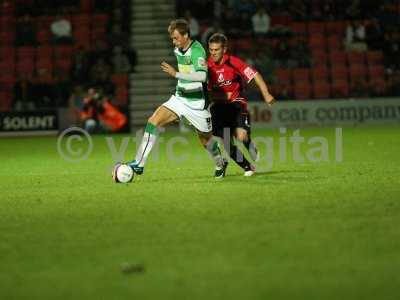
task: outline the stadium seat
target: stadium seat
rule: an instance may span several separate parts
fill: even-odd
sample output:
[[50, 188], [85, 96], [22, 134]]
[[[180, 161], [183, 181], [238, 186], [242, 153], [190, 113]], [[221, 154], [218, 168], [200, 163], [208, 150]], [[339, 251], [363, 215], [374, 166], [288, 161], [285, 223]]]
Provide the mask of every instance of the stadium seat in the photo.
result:
[[0, 111], [4, 112], [7, 111], [11, 110], [12, 106], [12, 93], [10, 92], [4, 91], [0, 91], [0, 100], [1, 98], [0, 105]]
[[330, 52], [337, 51], [341, 51], [343, 48], [343, 42], [341, 37], [337, 35], [329, 35], [327, 39], [327, 47]]
[[342, 51], [332, 51], [329, 53], [329, 57], [330, 65], [333, 66], [339, 64], [346, 64], [346, 53]]
[[16, 68], [17, 75], [25, 74], [31, 77], [33, 76], [33, 72], [35, 68], [34, 60], [28, 59], [17, 61]]
[[300, 82], [304, 82], [309, 83], [310, 81], [310, 70], [307, 68], [296, 68], [298, 69], [293, 69], [293, 81], [295, 85]]
[[127, 87], [129, 82], [129, 78], [128, 74], [123, 74], [123, 73], [121, 74], [112, 74], [111, 77], [111, 81], [117, 86], [123, 86]]
[[300, 100], [311, 99], [312, 92], [311, 85], [309, 84], [304, 81], [299, 83], [294, 86], [294, 93], [295, 99]]
[[72, 16], [72, 25], [74, 30], [78, 29], [82, 27], [90, 27], [91, 23], [91, 19], [90, 15], [86, 14], [77, 14]]
[[358, 64], [365, 64], [365, 54], [362, 52], [361, 52], [352, 51], [347, 53], [347, 60], [349, 65]]
[[369, 89], [376, 95], [380, 95], [382, 96], [386, 94], [387, 89], [387, 85], [385, 79], [380, 77], [376, 77], [378, 78], [371, 78], [369, 82]]
[[14, 43], [15, 39], [15, 32], [12, 30], [7, 30], [9, 31], [4, 31], [0, 32], [0, 45], [12, 45]]
[[320, 80], [326, 80], [326, 82], [329, 78], [329, 72], [327, 66], [319, 65], [321, 66], [316, 66], [311, 69], [311, 74], [312, 80], [314, 83], [319, 81]]
[[309, 40], [309, 47], [312, 49], [326, 49], [326, 40], [324, 35], [320, 34], [316, 34], [314, 35], [310, 35]]
[[331, 96], [335, 98], [346, 97], [348, 97], [350, 92], [349, 89], [349, 85], [347, 80], [341, 79], [336, 79], [332, 81], [331, 94], [332, 92]]
[[103, 28], [107, 29], [109, 18], [110, 17], [106, 14], [96, 14], [92, 16], [91, 23], [92, 28]]
[[384, 78], [385, 74], [385, 70], [383, 65], [381, 65], [375, 64], [377, 65], [371, 64], [373, 65], [368, 65], [368, 75], [371, 80], [373, 79]]
[[51, 34], [48, 28], [42, 28], [38, 30], [36, 34], [36, 38], [39, 45], [46, 45], [50, 43], [51, 39]]
[[330, 85], [328, 81], [326, 80], [321, 80], [313, 83], [313, 94], [314, 98], [319, 99], [326, 99], [330, 97]]
[[116, 91], [115, 96], [117, 104], [121, 106], [125, 106], [128, 104], [129, 92], [127, 88], [127, 87], [120, 86], [116, 88]]
[[291, 83], [292, 75], [291, 70], [289, 69], [284, 69], [280, 68], [275, 71], [275, 76], [279, 84], [280, 83]]
[[313, 66], [327, 66], [328, 62], [328, 55], [325, 49], [312, 49], [312, 60]]
[[37, 60], [52, 59], [53, 55], [53, 47], [48, 45], [41, 45], [43, 46], [38, 46], [36, 49], [36, 56]]
[[382, 51], [368, 51], [366, 55], [367, 61], [367, 62], [369, 65], [374, 64], [379, 64], [383, 63], [383, 55]]
[[336, 35], [344, 37], [346, 26], [346, 22], [344, 21], [328, 21], [326, 24], [326, 31], [328, 35]]
[[344, 64], [339, 65], [338, 63], [330, 68], [330, 74], [332, 81], [337, 80], [348, 80], [348, 69], [346, 65]]
[[24, 46], [22, 47], [18, 47], [17, 50], [17, 60], [34, 60], [36, 52], [36, 51], [35, 47], [29, 46]]
[[310, 36], [315, 35], [324, 35], [325, 33], [325, 22], [309, 22], [307, 27], [308, 29], [308, 33]]
[[7, 61], [11, 60], [15, 60], [16, 53], [15, 52], [15, 48], [13, 47], [7, 46], [3, 46], [5, 47], [0, 47], [0, 61], [3, 60], [7, 60]]
[[303, 22], [292, 22], [289, 26], [292, 32], [298, 35], [305, 36], [307, 35], [307, 23]]
[[362, 79], [366, 79], [367, 77], [367, 69], [365, 65], [363, 64], [352, 64], [349, 66], [349, 70], [350, 80], [353, 80], [357, 78]]
[[62, 59], [70, 59], [72, 56], [74, 50], [73, 46], [59, 45], [61, 46], [55, 46], [54, 49], [54, 56], [57, 60], [59, 58]]

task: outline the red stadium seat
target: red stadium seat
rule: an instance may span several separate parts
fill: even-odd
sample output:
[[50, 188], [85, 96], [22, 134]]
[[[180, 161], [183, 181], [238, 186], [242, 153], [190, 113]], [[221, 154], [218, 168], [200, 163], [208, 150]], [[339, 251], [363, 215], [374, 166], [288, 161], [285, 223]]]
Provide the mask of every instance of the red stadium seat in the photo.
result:
[[50, 43], [51, 39], [51, 34], [49, 30], [50, 29], [45, 28], [39, 29], [36, 35], [37, 42], [41, 45], [46, 45]]
[[303, 22], [293, 22], [290, 24], [290, 28], [295, 34], [304, 36], [307, 35], [307, 23]]
[[312, 49], [312, 56], [313, 66], [327, 66], [328, 62], [328, 55], [325, 49]]
[[325, 23], [323, 22], [309, 22], [308, 25], [308, 33], [310, 36], [315, 35], [324, 35], [325, 33]]
[[111, 77], [111, 81], [117, 86], [123, 86], [127, 87], [129, 82], [129, 78], [128, 74], [113, 74]]
[[323, 81], [325, 80], [326, 82], [329, 78], [329, 72], [327, 66], [323, 66], [317, 66], [311, 69], [311, 73], [312, 81], [315, 83], [321, 80]]
[[347, 80], [342, 79], [332, 80], [332, 85], [331, 90], [332, 94], [331, 96], [335, 98], [348, 97], [350, 93], [349, 89], [349, 85]]
[[310, 84], [304, 81], [299, 83], [294, 86], [294, 93], [295, 99], [302, 100], [307, 99], [311, 99], [312, 90]]
[[129, 100], [129, 92], [127, 88], [125, 87], [117, 87], [115, 97], [117, 101], [117, 104], [121, 106], [125, 106], [128, 104]]
[[336, 65], [335, 65], [330, 68], [330, 73], [332, 81], [339, 80], [348, 80], [348, 69], [346, 65], [345, 64], [339, 65], [340, 64]]
[[361, 52], [358, 52], [352, 51], [347, 53], [347, 60], [349, 65], [356, 64], [365, 64], [365, 54]]
[[387, 90], [387, 85], [385, 79], [380, 77], [376, 77], [378, 78], [374, 78], [370, 79], [369, 84], [369, 89], [372, 90], [375, 95], [379, 96], [383, 96], [386, 94]]
[[327, 39], [327, 47], [330, 52], [337, 51], [341, 51], [343, 48], [343, 41], [342, 37], [341, 37], [337, 35], [329, 35]]
[[10, 111], [12, 108], [12, 93], [10, 92], [4, 91], [0, 91], [0, 111], [4, 112], [6, 111]]
[[345, 64], [346, 62], [346, 53], [342, 51], [331, 51], [329, 55], [329, 59], [331, 66], [333, 66], [337, 64]]
[[15, 48], [13, 47], [6, 46], [4, 47], [0, 47], [0, 61], [3, 60], [7, 60], [7, 61], [11, 60], [15, 60], [15, 56], [16, 56], [15, 52]]
[[110, 17], [106, 14], [96, 14], [92, 16], [91, 22], [92, 28], [103, 28], [107, 29], [109, 18]]
[[53, 47], [48, 45], [44, 45], [42, 46], [38, 46], [36, 49], [36, 56], [37, 60], [50, 59], [54, 58], [53, 57]]
[[34, 60], [36, 51], [35, 47], [28, 46], [24, 46], [22, 47], [18, 47], [17, 50], [17, 60]]
[[319, 80], [321, 81], [314, 82], [313, 87], [313, 94], [314, 98], [319, 99], [326, 99], [330, 97], [330, 85], [328, 81], [324, 80]]
[[366, 55], [367, 57], [367, 63], [371, 65], [372, 64], [379, 64], [383, 63], [383, 55], [382, 51], [368, 51]]
[[299, 82], [305, 82], [309, 83], [310, 81], [310, 70], [307, 68], [298, 68], [293, 70], [293, 80], [295, 85]]
[[74, 50], [73, 46], [66, 46], [62, 45], [64, 46], [55, 46], [54, 49], [54, 55], [57, 60], [59, 58], [64, 59], [70, 59], [72, 56]]
[[316, 35], [310, 35], [309, 40], [309, 45], [311, 49], [326, 49], [326, 40], [324, 35], [318, 34], [314, 34]]
[[31, 77], [33, 76], [33, 72], [35, 68], [34, 60], [26, 59], [17, 62], [16, 69], [18, 75], [25, 74]]
[[367, 77], [367, 69], [365, 65], [363, 64], [352, 64], [351, 66], [350, 64], [349, 70], [350, 80], [353, 80], [357, 78], [362, 79], [366, 79]]
[[277, 79], [278, 83], [291, 83], [292, 74], [290, 69], [284, 69], [280, 68], [275, 71], [275, 75]]
[[328, 21], [326, 24], [326, 31], [328, 35], [335, 35], [342, 36], [344, 37], [346, 26], [346, 25], [345, 21]]
[[375, 65], [368, 65], [368, 73], [369, 77], [372, 81], [372, 79], [384, 78], [385, 76], [385, 70], [383, 65], [379, 65], [377, 64]]
[[91, 23], [91, 16], [87, 14], [78, 14], [72, 16], [72, 25], [74, 29], [74, 30], [78, 29], [82, 27], [90, 27]]

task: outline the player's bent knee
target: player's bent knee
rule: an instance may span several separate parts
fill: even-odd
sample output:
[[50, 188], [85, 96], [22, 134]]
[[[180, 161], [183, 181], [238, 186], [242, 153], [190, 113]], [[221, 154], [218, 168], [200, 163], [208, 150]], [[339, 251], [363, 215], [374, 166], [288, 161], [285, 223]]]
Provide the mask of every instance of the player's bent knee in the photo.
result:
[[248, 136], [246, 132], [240, 132], [238, 133], [237, 133], [236, 137], [238, 141], [242, 142], [246, 142], [248, 140]]

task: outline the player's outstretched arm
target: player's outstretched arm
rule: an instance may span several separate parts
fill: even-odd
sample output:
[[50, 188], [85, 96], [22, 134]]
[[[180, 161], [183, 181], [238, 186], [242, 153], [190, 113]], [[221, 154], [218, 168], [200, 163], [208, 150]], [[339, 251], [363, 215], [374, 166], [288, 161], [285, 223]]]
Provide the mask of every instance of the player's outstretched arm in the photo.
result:
[[194, 82], [206, 82], [207, 80], [207, 73], [204, 71], [200, 71], [189, 73], [185, 73], [177, 72], [174, 67], [165, 62], [162, 62], [161, 65], [162, 70], [166, 73], [170, 75], [175, 78], [193, 81]]
[[257, 85], [262, 95], [265, 102], [269, 105], [271, 105], [275, 103], [276, 101], [274, 97], [270, 94], [267, 86], [262, 76], [258, 73], [257, 73], [254, 78]]

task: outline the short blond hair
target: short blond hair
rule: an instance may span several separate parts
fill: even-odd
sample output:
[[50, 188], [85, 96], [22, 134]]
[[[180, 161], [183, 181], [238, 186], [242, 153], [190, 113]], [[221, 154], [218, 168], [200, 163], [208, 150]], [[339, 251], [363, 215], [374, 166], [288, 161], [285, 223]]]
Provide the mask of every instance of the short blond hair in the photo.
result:
[[171, 21], [168, 27], [168, 31], [170, 35], [171, 34], [176, 30], [182, 35], [188, 34], [190, 37], [190, 30], [188, 22], [184, 19], [177, 19], [172, 21]]

